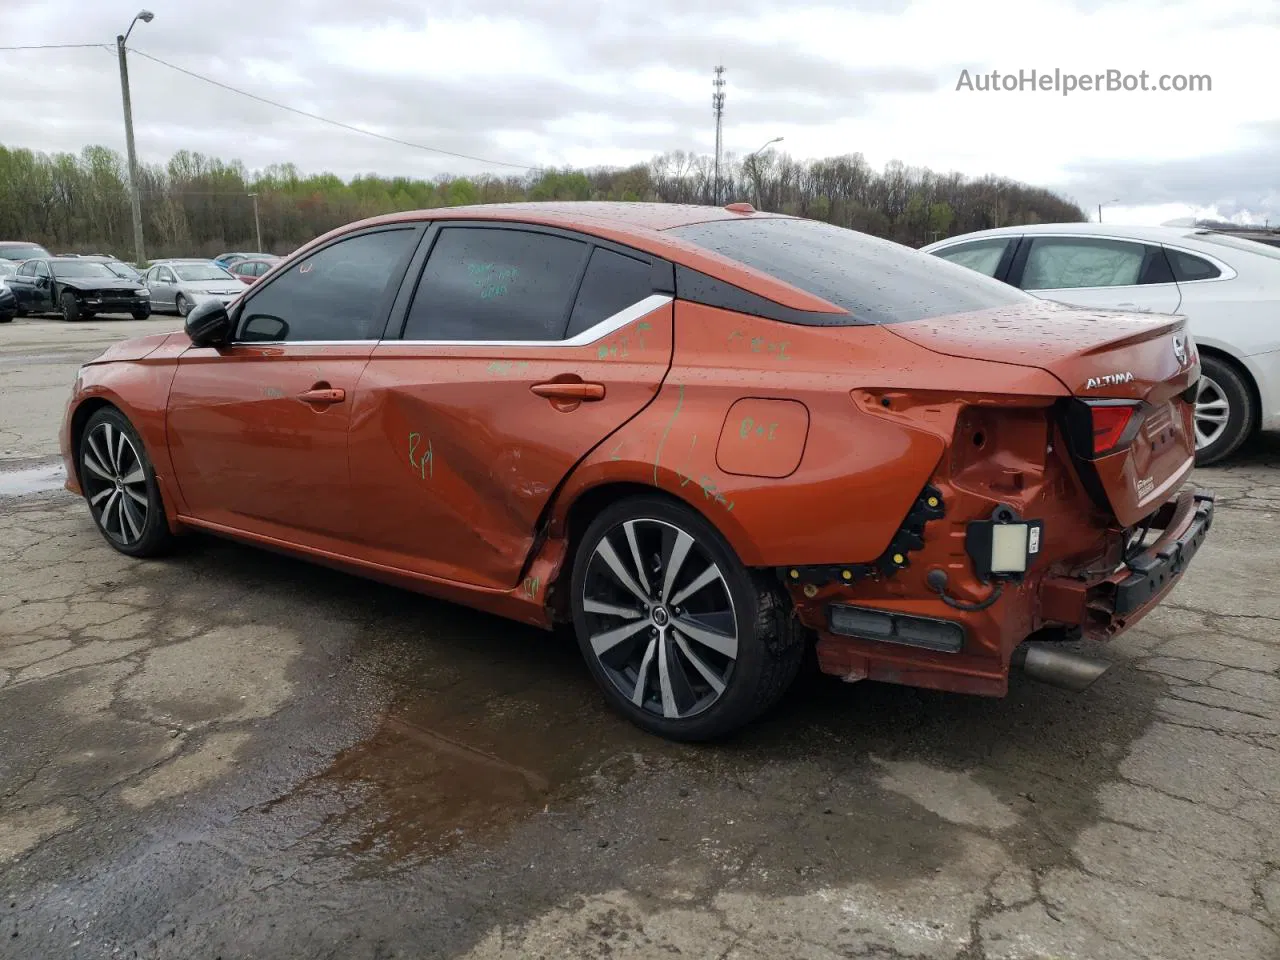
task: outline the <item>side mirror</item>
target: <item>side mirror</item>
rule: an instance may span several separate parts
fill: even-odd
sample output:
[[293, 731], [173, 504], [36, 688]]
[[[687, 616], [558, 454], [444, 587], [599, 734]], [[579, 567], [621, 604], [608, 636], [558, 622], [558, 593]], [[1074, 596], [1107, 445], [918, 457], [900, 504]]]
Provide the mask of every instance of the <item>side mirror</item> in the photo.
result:
[[220, 300], [206, 300], [193, 308], [186, 317], [184, 327], [194, 346], [200, 347], [211, 346], [220, 346], [229, 341], [233, 331], [233, 324], [225, 305]]

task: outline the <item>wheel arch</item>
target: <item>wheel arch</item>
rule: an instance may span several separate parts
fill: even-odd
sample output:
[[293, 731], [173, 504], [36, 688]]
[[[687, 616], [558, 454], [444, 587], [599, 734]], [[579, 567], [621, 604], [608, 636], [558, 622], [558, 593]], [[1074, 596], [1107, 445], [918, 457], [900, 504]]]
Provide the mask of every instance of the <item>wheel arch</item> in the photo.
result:
[[171, 532], [178, 533], [183, 529], [177, 517], [176, 491], [162, 466], [168, 462], [167, 451], [164, 458], [159, 458], [148, 437], [148, 430], [144, 429], [134, 411], [115, 394], [107, 392], [98, 392], [85, 396], [72, 410], [68, 424], [68, 438], [76, 480], [83, 490], [81, 463], [82, 440], [87, 423], [96, 412], [108, 408], [116, 410], [130, 423], [143, 446], [143, 450], [151, 463], [160, 492], [161, 503]]
[[[594, 517], [617, 502], [634, 497], [653, 497], [690, 509], [721, 535], [746, 566], [752, 567], [749, 549], [745, 557], [734, 535], [693, 497], [687, 497], [635, 477], [602, 479], [598, 482], [578, 486], [560, 501], [551, 524], [551, 533], [564, 544], [563, 559], [553, 577], [549, 594], [552, 619], [558, 622], [568, 618], [568, 585], [571, 579], [575, 556], [582, 537]], [[672, 478], [678, 487], [679, 480], [672, 471]], [[652, 464], [643, 465], [651, 474]]]
[[1256, 380], [1248, 366], [1233, 354], [1217, 346], [1201, 344], [1197, 339], [1196, 348], [1200, 355], [1210, 357], [1231, 367], [1241, 378], [1249, 394], [1253, 423], [1249, 435], [1255, 434], [1261, 429], [1262, 409], [1261, 392]]

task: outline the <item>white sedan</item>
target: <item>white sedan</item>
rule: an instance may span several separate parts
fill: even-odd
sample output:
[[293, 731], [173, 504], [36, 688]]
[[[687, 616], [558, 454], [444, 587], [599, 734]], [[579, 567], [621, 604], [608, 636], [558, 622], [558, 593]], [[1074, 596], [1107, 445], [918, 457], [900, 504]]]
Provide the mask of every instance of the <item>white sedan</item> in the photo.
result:
[[1280, 429], [1280, 248], [1195, 227], [1124, 227], [1082, 222], [1005, 227], [957, 236], [922, 247], [924, 251], [986, 274], [1041, 297], [1080, 306], [1184, 314], [1201, 356], [1203, 373], [1195, 413], [1197, 460], [1203, 465], [1224, 459], [1257, 429]]

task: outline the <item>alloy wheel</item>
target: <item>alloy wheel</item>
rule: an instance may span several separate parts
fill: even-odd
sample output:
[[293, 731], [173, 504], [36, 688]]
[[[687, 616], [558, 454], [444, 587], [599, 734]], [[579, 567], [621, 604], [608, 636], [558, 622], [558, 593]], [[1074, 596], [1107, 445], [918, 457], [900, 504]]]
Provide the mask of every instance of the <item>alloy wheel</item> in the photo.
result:
[[1203, 449], [1218, 439], [1226, 428], [1231, 414], [1230, 405], [1226, 394], [1218, 383], [1209, 377], [1202, 375], [1199, 382], [1194, 411], [1194, 422], [1196, 446], [1197, 450]]
[[591, 651], [606, 676], [626, 699], [637, 707], [664, 719], [684, 719], [703, 712], [719, 700], [729, 684], [738, 655], [737, 619], [729, 584], [719, 566], [691, 534], [671, 523], [654, 519], [629, 519], [614, 526], [600, 539], [589, 561], [581, 599]]
[[115, 424], [103, 421], [93, 428], [84, 439], [81, 453], [83, 482], [86, 498], [95, 519], [100, 527], [111, 540], [126, 546], [136, 543], [145, 531], [150, 508], [144, 467], [140, 456], [129, 436]]

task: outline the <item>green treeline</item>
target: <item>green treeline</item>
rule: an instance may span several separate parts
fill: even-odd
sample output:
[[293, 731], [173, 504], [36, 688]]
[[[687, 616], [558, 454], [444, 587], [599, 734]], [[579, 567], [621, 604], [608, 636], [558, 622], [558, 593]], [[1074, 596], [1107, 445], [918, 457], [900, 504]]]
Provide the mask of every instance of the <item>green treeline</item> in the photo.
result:
[[[360, 175], [347, 182], [332, 174], [301, 175], [292, 164], [273, 165], [252, 174], [241, 164], [181, 151], [164, 166], [146, 165], [140, 172], [144, 228], [148, 256], [211, 256], [229, 249], [256, 248], [251, 192], [257, 192], [264, 248], [284, 254], [317, 235], [358, 218], [401, 210], [523, 200], [610, 200], [712, 203], [714, 194], [711, 159], [682, 152], [667, 153], [646, 164], [622, 168], [543, 170], [520, 176], [439, 177], [433, 180]], [[976, 179], [889, 163], [883, 171], [872, 170], [860, 154], [806, 162], [766, 153], [747, 163], [732, 161], [722, 166], [722, 201], [745, 200], [762, 209], [816, 218], [916, 246], [939, 238], [998, 225], [1085, 220], [1082, 208], [1049, 191], [990, 176]], [[55, 252], [101, 252], [131, 258], [133, 244], [126, 164], [120, 154], [101, 146], [86, 147], [80, 154], [43, 154], [0, 146], [0, 239], [38, 241]]]

